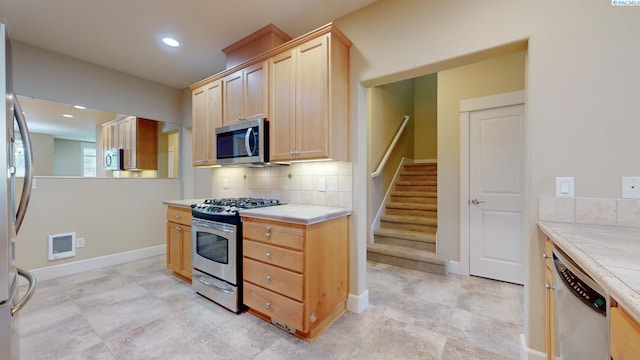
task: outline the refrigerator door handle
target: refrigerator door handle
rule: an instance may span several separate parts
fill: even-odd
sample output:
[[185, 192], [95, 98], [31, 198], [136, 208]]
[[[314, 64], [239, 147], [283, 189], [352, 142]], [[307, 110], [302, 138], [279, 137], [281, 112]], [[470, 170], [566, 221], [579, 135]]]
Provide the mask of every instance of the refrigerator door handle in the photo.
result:
[[33, 164], [31, 140], [24, 115], [18, 99], [14, 96], [14, 115], [16, 119], [24, 147], [25, 177], [21, 196], [16, 215], [16, 221], [15, 225], [16, 229], [16, 235], [20, 229], [25, 216], [31, 193], [33, 178], [32, 169], [33, 171]]
[[19, 275], [27, 279], [29, 283], [29, 287], [23, 297], [16, 303], [12, 307], [11, 311], [13, 315], [19, 311], [30, 299], [34, 292], [35, 291], [36, 283], [37, 282], [35, 276], [31, 272], [23, 270], [24, 269], [17, 268], [18, 275]]

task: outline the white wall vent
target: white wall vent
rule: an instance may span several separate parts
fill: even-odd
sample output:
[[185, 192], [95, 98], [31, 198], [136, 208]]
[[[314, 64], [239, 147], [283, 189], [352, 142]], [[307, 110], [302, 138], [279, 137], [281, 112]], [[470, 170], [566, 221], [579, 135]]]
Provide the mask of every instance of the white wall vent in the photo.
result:
[[53, 260], [75, 256], [76, 252], [75, 250], [76, 248], [75, 239], [76, 235], [75, 231], [70, 233], [65, 233], [49, 235], [48, 248], [48, 260]]

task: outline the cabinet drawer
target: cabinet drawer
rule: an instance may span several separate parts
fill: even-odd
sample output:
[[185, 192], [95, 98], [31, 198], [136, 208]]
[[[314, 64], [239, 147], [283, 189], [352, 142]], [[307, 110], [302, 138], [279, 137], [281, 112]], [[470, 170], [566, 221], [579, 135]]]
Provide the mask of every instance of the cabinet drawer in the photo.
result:
[[303, 297], [303, 276], [296, 273], [259, 262], [248, 258], [243, 258], [243, 265], [244, 279], [250, 282], [289, 297], [302, 301]]
[[303, 272], [303, 254], [300, 252], [256, 242], [248, 240], [243, 240], [243, 255], [254, 259], [298, 272]]
[[171, 222], [178, 223], [191, 226], [191, 208], [169, 206], [167, 210], [167, 220]]
[[266, 315], [274, 318], [296, 329], [303, 330], [303, 304], [294, 300], [290, 299], [254, 285], [245, 281], [243, 287], [244, 295], [244, 304], [253, 309]]
[[304, 233], [302, 228], [289, 227], [267, 223], [249, 221], [243, 222], [243, 236], [248, 239], [269, 243], [274, 245], [287, 247], [295, 249], [302, 250], [304, 243]]
[[619, 307], [612, 307], [610, 310], [610, 350], [612, 359], [616, 360], [635, 359], [640, 359], [640, 324]]

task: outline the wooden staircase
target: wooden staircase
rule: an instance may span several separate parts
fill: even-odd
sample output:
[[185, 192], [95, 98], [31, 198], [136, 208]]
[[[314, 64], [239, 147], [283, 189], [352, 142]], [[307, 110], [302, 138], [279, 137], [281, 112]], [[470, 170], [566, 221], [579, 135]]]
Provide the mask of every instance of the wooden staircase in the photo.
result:
[[386, 214], [380, 217], [380, 228], [374, 231], [374, 242], [367, 245], [368, 260], [385, 263], [406, 268], [438, 274], [446, 274], [446, 259], [436, 254], [437, 212], [437, 164], [433, 163], [405, 164], [386, 205]]

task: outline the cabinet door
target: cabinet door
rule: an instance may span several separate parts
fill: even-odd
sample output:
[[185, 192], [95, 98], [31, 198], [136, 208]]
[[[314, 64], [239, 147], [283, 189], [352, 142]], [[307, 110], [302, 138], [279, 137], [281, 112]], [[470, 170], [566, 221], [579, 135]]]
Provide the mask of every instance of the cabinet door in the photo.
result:
[[554, 324], [553, 315], [554, 311], [553, 306], [553, 292], [552, 288], [553, 284], [553, 276], [552, 269], [553, 265], [552, 256], [552, 244], [551, 240], [547, 239], [545, 245], [545, 250], [543, 260], [545, 267], [545, 314], [546, 340], [546, 347], [547, 359], [552, 360], [554, 355]]
[[181, 239], [181, 234], [179, 230], [181, 225], [176, 223], [167, 222], [167, 267], [174, 271], [180, 271], [181, 261], [182, 248]]
[[135, 117], [129, 117], [124, 119], [123, 123], [124, 125], [124, 169], [132, 169], [136, 168], [136, 156], [135, 152], [136, 142], [136, 126]]
[[273, 161], [287, 161], [293, 159], [293, 152], [295, 149], [295, 138], [296, 134], [295, 127], [296, 108], [295, 81], [295, 51], [289, 51], [275, 56], [269, 62], [271, 79], [270, 84], [270, 108], [271, 118], [269, 119], [270, 135], [270, 159]]
[[207, 100], [207, 133], [206, 137], [207, 149], [207, 165], [214, 165], [216, 162], [216, 138], [215, 129], [222, 126], [222, 117], [223, 113], [222, 98], [223, 94], [222, 89], [222, 81], [216, 81], [207, 86], [206, 94]]
[[181, 228], [181, 236], [182, 234], [181, 243], [181, 255], [182, 259], [181, 264], [181, 274], [188, 279], [190, 279], [192, 275], [192, 266], [191, 243], [191, 227], [182, 225]]
[[328, 39], [326, 35], [309, 41], [297, 48], [296, 61], [297, 67], [296, 76], [296, 99], [297, 103], [296, 142], [296, 159], [314, 159], [328, 156], [328, 134], [329, 130], [328, 103]]
[[248, 120], [252, 120], [258, 118], [268, 117], [267, 112], [268, 105], [267, 98], [267, 67], [265, 61], [251, 66], [243, 70], [244, 92], [244, 117]]
[[208, 135], [207, 122], [207, 105], [206, 86], [202, 86], [192, 91], [192, 114], [193, 158], [193, 166], [206, 165], [208, 159], [207, 142]]
[[241, 70], [227, 76], [223, 80], [223, 91], [224, 95], [223, 100], [223, 126], [234, 124], [239, 122], [244, 115], [244, 102], [243, 73]]

